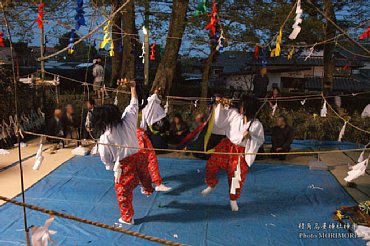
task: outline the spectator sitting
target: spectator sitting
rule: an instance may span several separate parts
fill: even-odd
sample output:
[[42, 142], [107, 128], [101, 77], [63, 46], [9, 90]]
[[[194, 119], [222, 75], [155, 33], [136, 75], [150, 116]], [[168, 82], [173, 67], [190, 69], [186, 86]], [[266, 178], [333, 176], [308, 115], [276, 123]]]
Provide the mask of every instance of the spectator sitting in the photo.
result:
[[191, 127], [191, 131], [193, 131], [201, 125], [204, 121], [204, 114], [202, 113], [198, 113], [195, 118], [195, 121], [192, 122]]
[[[294, 131], [292, 127], [287, 124], [285, 116], [278, 116], [276, 120], [276, 125], [272, 130], [272, 144], [271, 153], [285, 152], [289, 152], [290, 150], [290, 146], [293, 140], [294, 136]], [[286, 159], [286, 155], [272, 155], [272, 158], [277, 158], [280, 160], [284, 160]]]
[[171, 143], [176, 144], [180, 143], [185, 136], [189, 133], [189, 129], [188, 126], [183, 120], [180, 114], [176, 114], [174, 117], [172, 123], [171, 121], [170, 134], [170, 139], [169, 139]]
[[[62, 122], [62, 111], [59, 109], [55, 109], [53, 115], [53, 117], [48, 121], [46, 129], [46, 134], [52, 136], [56, 137], [60, 137], [60, 138], [64, 137], [64, 133], [63, 129], [64, 129]], [[58, 143], [62, 143], [63, 146], [63, 141], [58, 139], [48, 138], [48, 141], [55, 144], [52, 150], [52, 154], [58, 147]]]
[[274, 87], [272, 90], [271, 95], [269, 102], [270, 107], [272, 107], [276, 104], [278, 96], [279, 98], [280, 96], [280, 89], [278, 87]]
[[362, 118], [370, 117], [370, 104], [368, 104], [364, 109], [361, 115], [361, 119]]
[[78, 131], [79, 125], [78, 121], [75, 117], [73, 105], [69, 104], [66, 106], [66, 110], [62, 117], [62, 122], [64, 129], [65, 138], [78, 139]]

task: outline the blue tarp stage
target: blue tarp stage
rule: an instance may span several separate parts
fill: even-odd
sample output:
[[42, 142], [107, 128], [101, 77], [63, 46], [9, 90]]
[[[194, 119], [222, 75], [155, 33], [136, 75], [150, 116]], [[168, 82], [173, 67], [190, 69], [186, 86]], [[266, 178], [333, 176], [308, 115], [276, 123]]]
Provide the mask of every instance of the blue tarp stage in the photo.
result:
[[[304, 166], [257, 163], [253, 165], [247, 177], [245, 188], [239, 201], [240, 209], [238, 213], [230, 211], [229, 205], [226, 174], [220, 171], [220, 182], [215, 191], [204, 199], [199, 193], [204, 187], [204, 172], [205, 162], [198, 160], [159, 158], [160, 169], [165, 182], [174, 188], [170, 193], [156, 193], [149, 197], [143, 196], [137, 187], [134, 196], [135, 219], [136, 225], [122, 227], [146, 234], [191, 245], [326, 245], [365, 245], [365, 241], [358, 239], [306, 239], [307, 236], [320, 237], [320, 233], [346, 233], [346, 229], [328, 227], [333, 222], [332, 217], [336, 208], [341, 205], [355, 205], [354, 201], [344, 190], [328, 171], [311, 171]], [[120, 216], [113, 187], [113, 173], [105, 171], [98, 157], [76, 157], [67, 162], [30, 188], [26, 193], [26, 202], [46, 208], [113, 225]], [[152, 245], [151, 242], [92, 226], [57, 217], [50, 228], [58, 232], [53, 238], [60, 245]], [[0, 207], [0, 245], [25, 245], [23, 226], [22, 208], [11, 204], [6, 204]], [[48, 215], [27, 209], [29, 225], [42, 225]], [[299, 226], [305, 225], [304, 229]], [[312, 226], [311, 230], [306, 228]]]

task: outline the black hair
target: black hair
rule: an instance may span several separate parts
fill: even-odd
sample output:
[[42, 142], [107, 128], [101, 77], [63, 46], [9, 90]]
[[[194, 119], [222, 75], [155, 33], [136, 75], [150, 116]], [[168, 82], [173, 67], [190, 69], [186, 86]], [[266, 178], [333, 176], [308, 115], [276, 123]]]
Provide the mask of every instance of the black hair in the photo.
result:
[[279, 115], [278, 118], [282, 118], [283, 119], [286, 124], [287, 122], [287, 118], [283, 115]]
[[136, 83], [136, 90], [138, 98], [139, 108], [139, 110], [141, 110], [147, 105], [148, 101], [147, 102], [148, 92], [142, 84], [143, 83], [137, 82]]
[[242, 106], [244, 111], [243, 113], [248, 119], [252, 119], [257, 116], [256, 115], [256, 114], [260, 106], [260, 102], [259, 101], [255, 96], [247, 95], [243, 95], [240, 100], [240, 106]]
[[92, 124], [97, 135], [98, 136], [102, 135], [108, 128], [111, 128], [115, 127], [121, 123], [121, 112], [117, 106], [112, 104], [108, 104], [101, 106], [94, 109], [93, 114], [92, 120]]
[[174, 116], [174, 118], [179, 118], [181, 123], [182, 121], [183, 123], [183, 119], [180, 113], [176, 113]]
[[95, 105], [95, 100], [91, 98], [88, 100], [86, 101], [90, 103], [89, 104], [96, 106]]

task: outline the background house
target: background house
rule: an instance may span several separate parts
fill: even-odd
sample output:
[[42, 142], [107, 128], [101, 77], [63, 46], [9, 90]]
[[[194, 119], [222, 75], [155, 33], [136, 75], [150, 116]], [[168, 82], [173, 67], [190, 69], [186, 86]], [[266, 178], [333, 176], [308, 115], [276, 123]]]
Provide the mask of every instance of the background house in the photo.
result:
[[[282, 90], [291, 92], [298, 91], [322, 91], [322, 81], [324, 73], [323, 52], [319, 51], [315, 52], [306, 60], [309, 50], [303, 50], [300, 56], [289, 60], [286, 53], [274, 58], [268, 57], [267, 64], [268, 74], [270, 82], [269, 87], [278, 87]], [[254, 89], [252, 83], [254, 76], [258, 73], [261, 66], [261, 57], [257, 61], [254, 57], [254, 52], [226, 51], [217, 56], [212, 65], [210, 81], [210, 86], [226, 86], [227, 88], [246, 91]], [[366, 90], [370, 88], [370, 61], [368, 58], [364, 59], [355, 59], [345, 52], [335, 52], [336, 67], [334, 76], [333, 87], [333, 91], [340, 92], [354, 92]], [[195, 64], [193, 73], [201, 73], [201, 65]]]

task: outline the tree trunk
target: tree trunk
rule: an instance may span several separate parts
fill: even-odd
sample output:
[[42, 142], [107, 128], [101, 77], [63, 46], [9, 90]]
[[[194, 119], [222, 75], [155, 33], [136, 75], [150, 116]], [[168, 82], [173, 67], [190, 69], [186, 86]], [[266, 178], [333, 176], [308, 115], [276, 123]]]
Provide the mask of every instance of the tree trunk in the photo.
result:
[[172, 13], [169, 27], [168, 36], [164, 52], [160, 63], [158, 67], [154, 81], [153, 80], [152, 90], [159, 86], [163, 88], [166, 94], [168, 94], [171, 88], [175, 73], [178, 55], [179, 50], [181, 45], [183, 33], [184, 33], [186, 22], [186, 15], [189, 3], [189, 0], [174, 0], [173, 3]]
[[[209, 81], [211, 71], [212, 63], [216, 54], [217, 54], [216, 46], [210, 45], [210, 53], [206, 60], [205, 61], [203, 68], [202, 76], [201, 91], [201, 97], [208, 97], [208, 93]], [[205, 103], [205, 101], [202, 101], [202, 103]]]
[[122, 63], [121, 76], [122, 78], [126, 77], [129, 79], [135, 79], [135, 53], [134, 46], [136, 42], [135, 38], [137, 37], [132, 35], [137, 33], [135, 27], [135, 8], [134, 1], [130, 1], [126, 6], [122, 15], [122, 30], [128, 35], [124, 35], [123, 39], [122, 52]]
[[[325, 95], [332, 90], [334, 77], [333, 77], [335, 69], [335, 59], [334, 54], [335, 44], [331, 42], [332, 43], [326, 43], [324, 46], [324, 70], [323, 87], [323, 91], [324, 95]], [[329, 18], [335, 22], [336, 22], [336, 19], [333, 7], [332, 2], [331, 0], [324, 0], [324, 7], [325, 13]], [[336, 28], [328, 21], [326, 21], [325, 36], [325, 40], [330, 39], [335, 37], [336, 33]]]
[[121, 26], [122, 19], [120, 14], [119, 14], [111, 21], [115, 24], [112, 25], [112, 37], [114, 45], [114, 55], [112, 58], [112, 68], [111, 81], [110, 86], [112, 87], [116, 85], [116, 81], [120, 78], [121, 74], [122, 64], [122, 57], [119, 52], [119, 47], [121, 42], [122, 45], [122, 41], [121, 37], [122, 37], [120, 28]]

